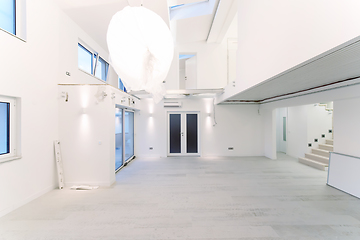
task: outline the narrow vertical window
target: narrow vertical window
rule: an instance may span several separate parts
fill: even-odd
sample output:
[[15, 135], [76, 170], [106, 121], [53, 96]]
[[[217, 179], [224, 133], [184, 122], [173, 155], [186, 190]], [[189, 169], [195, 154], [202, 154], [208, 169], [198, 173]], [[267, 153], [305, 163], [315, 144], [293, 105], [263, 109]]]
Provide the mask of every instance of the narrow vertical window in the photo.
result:
[[119, 169], [123, 164], [124, 163], [123, 158], [123, 114], [123, 110], [120, 108], [115, 108], [115, 147], [116, 145], [115, 154], [115, 171]]
[[[100, 57], [99, 57], [97, 61], [96, 70], [95, 72], [95, 76], [103, 80], [104, 81], [106, 81], [108, 72], [109, 65], [105, 60]], [[96, 56], [95, 54], [94, 56]], [[95, 58], [96, 60], [96, 57]]]
[[10, 103], [4, 102], [0, 102], [0, 155], [6, 154], [10, 153]]
[[1, 28], [15, 35], [16, 33], [16, 27], [15, 20], [16, 22], [15, 5], [15, 0], [1, 0], [0, 3], [0, 28]]
[[283, 141], [286, 141], [286, 117], [283, 117]]
[[130, 159], [133, 155], [134, 157], [134, 112], [125, 111], [125, 124], [124, 128], [125, 136], [125, 159], [126, 161]]
[[93, 54], [80, 44], [78, 44], [78, 67], [82, 70], [88, 73], [93, 74]]
[[120, 78], [119, 79], [118, 88], [123, 91], [126, 92], [127, 92], [127, 90], [124, 85]]

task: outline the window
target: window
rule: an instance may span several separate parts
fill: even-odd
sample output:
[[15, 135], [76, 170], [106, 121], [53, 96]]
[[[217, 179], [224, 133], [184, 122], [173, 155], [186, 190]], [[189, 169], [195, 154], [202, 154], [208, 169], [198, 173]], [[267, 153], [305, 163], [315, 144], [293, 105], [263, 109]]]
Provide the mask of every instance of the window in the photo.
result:
[[0, 96], [0, 162], [11, 160], [18, 158], [20, 152], [19, 149], [20, 144], [18, 143], [17, 133], [19, 133], [17, 124], [18, 124], [17, 118], [16, 118], [18, 110], [16, 106], [16, 99], [11, 97]]
[[124, 126], [125, 140], [125, 157], [125, 161], [128, 161], [133, 155], [134, 157], [134, 112], [126, 111], [125, 112], [125, 119], [124, 117], [125, 122]]
[[127, 161], [131, 160], [134, 155], [134, 112], [124, 109], [119, 106], [115, 106], [115, 172], [117, 172]]
[[78, 68], [106, 82], [108, 73], [109, 65], [104, 59], [100, 57], [98, 53], [90, 51], [90, 50], [82, 45], [82, 44], [78, 43]]
[[121, 108], [116, 107], [115, 110], [115, 147], [116, 145], [115, 152], [115, 171], [117, 171], [124, 163], [123, 158], [123, 109]]
[[119, 79], [118, 88], [123, 91], [126, 92], [127, 92], [127, 90], [120, 78]]
[[80, 44], [78, 44], [78, 67], [82, 70], [91, 74], [93, 74], [93, 54]]
[[[109, 64], [104, 60], [100, 57], [98, 57], [98, 59], [95, 70], [95, 76], [105, 81], [106, 81], [107, 77], [108, 70]], [[96, 56], [95, 54], [94, 56]]]
[[8, 102], [0, 102], [0, 155], [2, 155], [10, 153], [10, 103]]
[[0, 28], [1, 28], [15, 35], [16, 33], [16, 23], [15, 4], [15, 0], [1, 0], [0, 3]]

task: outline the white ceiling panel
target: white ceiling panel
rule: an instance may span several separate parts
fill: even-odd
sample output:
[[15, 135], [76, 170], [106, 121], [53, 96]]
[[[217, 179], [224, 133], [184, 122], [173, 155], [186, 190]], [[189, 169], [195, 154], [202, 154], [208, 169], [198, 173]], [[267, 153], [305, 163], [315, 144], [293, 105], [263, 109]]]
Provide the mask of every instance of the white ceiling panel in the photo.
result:
[[157, 1], [149, 0], [101, 0], [57, 0], [58, 4], [69, 17], [75, 22], [97, 42], [105, 49], [107, 49], [106, 35], [109, 22], [114, 14], [122, 9], [130, 4], [130, 6], [140, 6], [143, 2], [143, 6], [153, 11], [163, 18], [163, 19], [168, 26], [170, 25], [169, 16], [169, 10], [167, 0], [155, 0]]

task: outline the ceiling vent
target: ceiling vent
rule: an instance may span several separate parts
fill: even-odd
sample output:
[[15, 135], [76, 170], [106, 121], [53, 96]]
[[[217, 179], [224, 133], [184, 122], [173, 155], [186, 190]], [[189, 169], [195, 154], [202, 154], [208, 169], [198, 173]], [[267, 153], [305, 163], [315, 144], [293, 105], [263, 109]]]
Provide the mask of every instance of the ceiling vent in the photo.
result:
[[164, 107], [180, 107], [182, 106], [182, 102], [176, 101], [167, 101], [165, 102], [164, 103]]

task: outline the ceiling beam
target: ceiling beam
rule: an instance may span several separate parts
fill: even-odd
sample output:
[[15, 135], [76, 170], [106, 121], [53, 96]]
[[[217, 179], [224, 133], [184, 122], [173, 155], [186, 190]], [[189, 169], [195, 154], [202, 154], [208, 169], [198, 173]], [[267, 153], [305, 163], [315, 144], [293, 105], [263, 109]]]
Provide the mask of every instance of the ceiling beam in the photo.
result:
[[213, 22], [208, 35], [207, 40], [208, 43], [220, 43], [223, 39], [237, 12], [237, 1], [235, 0], [220, 0], [214, 16]]

